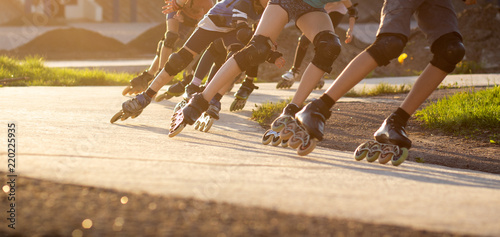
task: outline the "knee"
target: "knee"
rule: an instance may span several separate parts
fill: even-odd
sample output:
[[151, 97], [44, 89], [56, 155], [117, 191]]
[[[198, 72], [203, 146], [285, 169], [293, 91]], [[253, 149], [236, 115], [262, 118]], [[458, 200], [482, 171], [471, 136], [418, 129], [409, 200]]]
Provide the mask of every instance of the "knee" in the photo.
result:
[[165, 47], [173, 49], [177, 40], [179, 39], [179, 35], [178, 34], [171, 31], [167, 31], [165, 34], [164, 47]]
[[168, 74], [172, 76], [176, 75], [187, 67], [193, 59], [193, 55], [187, 50], [185, 48], [181, 48], [178, 52], [172, 53], [169, 57], [168, 61], [165, 64], [165, 70]]
[[465, 54], [465, 48], [462, 42], [461, 36], [457, 32], [453, 32], [444, 35], [439, 38], [433, 43], [431, 47], [431, 51], [434, 55], [431, 61], [432, 65], [450, 74], [455, 68], [456, 64], [462, 60]]
[[239, 67], [242, 71], [246, 71], [249, 67], [256, 66], [266, 61], [272, 50], [272, 43], [271, 38], [260, 35], [255, 35], [252, 39], [248, 45], [241, 50], [234, 54], [234, 58]]
[[372, 56], [379, 66], [384, 66], [389, 64], [391, 60], [397, 57], [402, 53], [407, 41], [406, 36], [399, 34], [382, 34], [377, 37], [374, 43], [365, 50]]
[[312, 62], [315, 66], [324, 71], [330, 73], [332, 69], [332, 65], [335, 60], [341, 52], [341, 46], [340, 41], [338, 36], [331, 31], [322, 31], [317, 34], [314, 39], [313, 44], [315, 48], [315, 54], [313, 58]]
[[222, 41], [223, 40], [217, 40], [212, 43], [211, 44], [209, 48], [207, 49], [209, 52], [214, 58], [215, 63], [221, 65], [223, 64], [225, 60], [227, 55], [227, 51]]

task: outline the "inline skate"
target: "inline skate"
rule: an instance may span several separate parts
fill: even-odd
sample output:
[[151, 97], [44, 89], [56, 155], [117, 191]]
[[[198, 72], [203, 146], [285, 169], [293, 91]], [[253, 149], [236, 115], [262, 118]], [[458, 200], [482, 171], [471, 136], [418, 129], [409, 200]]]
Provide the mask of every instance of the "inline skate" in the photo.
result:
[[182, 131], [186, 125], [193, 125], [208, 108], [210, 103], [206, 101], [201, 93], [195, 93], [186, 105], [182, 108], [175, 112], [173, 116], [172, 115], [172, 120], [169, 131], [169, 137], [174, 137]]
[[405, 131], [406, 122], [393, 113], [386, 119], [378, 130], [374, 134], [374, 141], [368, 141], [358, 146], [354, 153], [354, 157], [358, 162], [366, 158], [368, 162], [373, 162], [378, 159], [380, 164], [384, 164], [391, 161], [392, 165], [397, 166], [403, 163], [406, 159], [409, 153], [409, 149], [411, 148], [411, 142], [408, 138]]
[[193, 75], [188, 75], [181, 81], [179, 81], [169, 87], [166, 92], [163, 93], [156, 96], [155, 101], [158, 102], [165, 100], [171, 99], [173, 97], [182, 96], [185, 92], [185, 87], [192, 81]]
[[277, 89], [287, 89], [291, 88], [291, 87], [298, 77], [299, 76], [299, 72], [298, 69], [292, 68], [284, 74], [282, 75], [282, 79], [277, 83], [276, 88]]
[[126, 96], [124, 95], [131, 94], [129, 95], [138, 94], [144, 92], [147, 88], [149, 84], [154, 78], [155, 77], [147, 72], [149, 71], [144, 71], [138, 76], [134, 78], [130, 81], [130, 85], [129, 85], [122, 91], [122, 95]]
[[119, 118], [122, 122], [123, 121], [129, 118], [129, 117], [133, 119], [140, 115], [145, 107], [151, 102], [151, 98], [146, 94], [142, 93], [133, 98], [126, 101], [122, 104], [122, 109], [111, 118], [110, 122], [113, 123], [117, 121]]
[[235, 98], [230, 107], [230, 112], [241, 110], [243, 109], [245, 105], [247, 100], [254, 89], [259, 89], [259, 87], [255, 86], [253, 82], [253, 79], [246, 79], [241, 85], [241, 86], [238, 91], [234, 94]]

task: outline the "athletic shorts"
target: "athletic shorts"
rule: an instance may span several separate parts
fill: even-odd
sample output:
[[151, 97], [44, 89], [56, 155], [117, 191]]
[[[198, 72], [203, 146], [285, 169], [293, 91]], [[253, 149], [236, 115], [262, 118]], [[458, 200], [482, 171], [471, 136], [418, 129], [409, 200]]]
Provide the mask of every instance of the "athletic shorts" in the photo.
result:
[[301, 0], [270, 0], [268, 5], [278, 5], [286, 11], [288, 15], [288, 21], [294, 20], [296, 22], [298, 18], [307, 13], [317, 11], [326, 13], [325, 9], [321, 8], [316, 8], [306, 3]]
[[384, 33], [402, 34], [409, 38], [410, 32], [410, 23], [412, 15], [414, 14], [417, 20], [419, 28], [425, 33], [430, 44], [431, 44], [440, 37], [448, 33], [455, 32], [459, 33], [457, 17], [451, 1], [452, 0], [385, 0], [382, 10], [381, 21], [377, 35], [377, 36]]
[[229, 32], [225, 32], [211, 31], [198, 27], [188, 39], [184, 46], [190, 49], [199, 54], [203, 52], [210, 44], [217, 39], [222, 38], [224, 45], [226, 48], [230, 45], [236, 43], [240, 43], [236, 36], [237, 30], [233, 30]]

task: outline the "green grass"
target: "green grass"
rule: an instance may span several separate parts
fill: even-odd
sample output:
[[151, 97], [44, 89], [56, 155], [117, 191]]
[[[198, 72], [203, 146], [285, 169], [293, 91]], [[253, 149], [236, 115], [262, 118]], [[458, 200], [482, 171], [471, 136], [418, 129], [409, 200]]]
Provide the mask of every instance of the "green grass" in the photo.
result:
[[281, 113], [288, 103], [290, 103], [291, 99], [287, 99], [289, 100], [283, 100], [276, 103], [271, 102], [263, 103], [262, 105], [258, 106], [256, 104], [256, 109], [253, 109], [251, 119], [257, 122], [262, 126], [263, 126], [270, 123], [274, 116]]
[[490, 143], [497, 143], [500, 136], [500, 86], [495, 86], [491, 88], [479, 91], [472, 90], [465, 92], [461, 92], [444, 98], [434, 103], [415, 113], [417, 120], [422, 121], [428, 127], [432, 129], [438, 129], [445, 132], [462, 135], [467, 137], [474, 136], [475, 133], [487, 131], [491, 132]]
[[350, 97], [363, 97], [374, 96], [384, 94], [389, 94], [406, 93], [410, 91], [411, 87], [412, 86], [407, 84], [399, 85], [391, 85], [387, 83], [380, 83], [374, 88], [370, 89], [366, 89], [366, 87], [362, 87], [364, 88], [360, 91], [357, 91], [353, 89], [352, 89], [347, 93], [343, 96]]
[[135, 76], [128, 73], [110, 73], [99, 70], [94, 70], [86, 69], [82, 70], [76, 69], [54, 68], [49, 68], [45, 66], [42, 58], [38, 57], [27, 57], [23, 60], [17, 60], [4, 56], [0, 56], [0, 79], [26, 77], [30, 80], [25, 80], [7, 83], [8, 86], [92, 86], [119, 85], [127, 85], [129, 80]]

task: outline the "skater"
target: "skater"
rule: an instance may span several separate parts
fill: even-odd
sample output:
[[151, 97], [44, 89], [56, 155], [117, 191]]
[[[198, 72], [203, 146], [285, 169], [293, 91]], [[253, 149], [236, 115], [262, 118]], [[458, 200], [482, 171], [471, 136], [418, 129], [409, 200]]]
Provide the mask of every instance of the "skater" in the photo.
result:
[[[346, 38], [345, 43], [350, 43], [353, 38], [352, 34], [355, 22], [358, 18], [357, 4], [353, 5], [350, 0], [343, 0], [340, 2], [331, 2], [326, 4], [325, 8], [330, 18], [334, 28], [337, 28], [345, 14], [349, 14], [349, 27], [346, 33]], [[277, 83], [276, 88], [279, 89], [289, 89], [297, 79], [300, 73], [300, 67], [305, 56], [308, 48], [311, 42], [303, 33], [299, 38], [295, 54], [293, 65], [291, 69], [282, 75], [282, 79]], [[324, 84], [324, 80], [322, 79], [317, 85], [317, 89], [321, 89]]]
[[[387, 163], [390, 159], [395, 167], [405, 161], [412, 143], [405, 133], [405, 126], [409, 118], [428, 97], [448, 74], [454, 70], [457, 63], [461, 61], [465, 53], [465, 49], [458, 28], [457, 17], [452, 5], [452, 0], [417, 0], [413, 1], [399, 0], [386, 0], [382, 8], [381, 21], [375, 42], [351, 61], [330, 87], [319, 99], [315, 99], [296, 114], [296, 118], [305, 128], [312, 137], [321, 141], [323, 137], [325, 120], [329, 118], [331, 114], [330, 109], [342, 96], [363, 79], [366, 75], [377, 67], [389, 64], [390, 60], [400, 56], [407, 42], [410, 32], [410, 18], [415, 13], [420, 29], [425, 33], [430, 44], [433, 58], [418, 78], [408, 95], [399, 107], [387, 117], [381, 126], [374, 134], [375, 141], [365, 142], [355, 150], [355, 160], [361, 160], [366, 157], [371, 162], [379, 158], [379, 163]], [[466, 5], [475, 4], [477, 0], [465, 0]]]
[[187, 38], [194, 30], [198, 22], [208, 11], [213, 5], [213, 0], [193, 0], [183, 8], [177, 11], [166, 14], [166, 29], [164, 37], [158, 42], [158, 46], [156, 54], [149, 68], [141, 73], [141, 74], [130, 81], [130, 85], [126, 87], [122, 93], [123, 95], [130, 94], [137, 94], [143, 92], [147, 87], [149, 82], [154, 79], [155, 75], [161, 70], [161, 65], [164, 65], [175, 46], [177, 42], [184, 42]]
[[[275, 55], [271, 52], [277, 48], [275, 42], [280, 32], [290, 20], [295, 20], [297, 26], [308, 38], [312, 39], [315, 50], [315, 56], [305, 71], [297, 91], [290, 104], [284, 109], [284, 113], [273, 123], [274, 131], [279, 132], [286, 127], [298, 128], [298, 126], [287, 126], [295, 122], [294, 115], [300, 110], [299, 106], [305, 101], [325, 72], [331, 71], [331, 66], [339, 54], [341, 49], [339, 38], [334, 32], [334, 28], [324, 8], [324, 3], [308, 0], [271, 0], [265, 11], [253, 37], [249, 44], [227, 61], [217, 73], [212, 81], [202, 93], [193, 96], [188, 105], [174, 115], [169, 135], [174, 136], [180, 132], [186, 124], [193, 124], [202, 113], [207, 110], [209, 102], [219, 90], [241, 72], [266, 61], [275, 62]], [[296, 135], [293, 144], [299, 155], [305, 155], [314, 149], [316, 141], [312, 140], [306, 132], [293, 130], [287, 134]], [[278, 64], [284, 63], [278, 60]]]
[[[192, 62], [194, 57], [198, 55], [217, 39], [222, 38], [224, 45], [231, 45], [239, 42], [236, 35], [245, 32], [248, 27], [248, 21], [257, 21], [260, 17], [268, 0], [223, 0], [214, 5], [199, 23], [198, 26], [182, 48], [176, 52], [171, 54], [164, 67], [150, 85], [146, 91], [127, 101], [122, 104], [122, 110], [115, 115], [111, 120], [112, 123], [119, 119], [125, 120], [129, 117], [135, 118], [139, 115], [161, 88], [165, 84], [172, 80], [173, 77], [184, 69]], [[163, 7], [166, 14], [179, 9], [186, 2], [178, 3], [182, 0], [167, 0], [167, 5]]]

